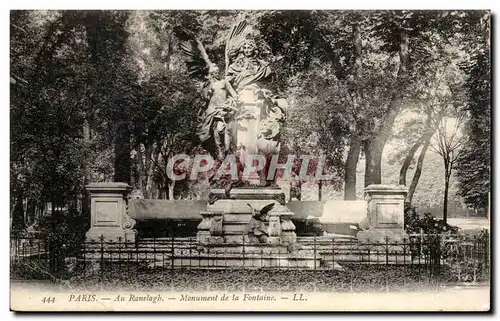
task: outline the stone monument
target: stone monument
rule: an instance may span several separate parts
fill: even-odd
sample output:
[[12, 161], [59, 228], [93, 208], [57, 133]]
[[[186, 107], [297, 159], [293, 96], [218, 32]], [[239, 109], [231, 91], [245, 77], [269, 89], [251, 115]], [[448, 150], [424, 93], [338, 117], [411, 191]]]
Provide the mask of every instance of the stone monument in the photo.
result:
[[218, 76], [219, 69], [209, 58], [201, 43], [192, 32], [183, 28], [175, 28], [176, 35], [181, 41], [180, 48], [185, 55], [188, 68], [193, 76], [204, 77], [208, 80], [205, 92], [208, 103], [197, 132], [203, 146], [210, 152], [213, 157], [221, 161], [228, 155], [232, 155], [239, 162], [237, 182], [226, 181], [226, 187], [220, 182], [215, 182], [210, 193], [210, 201], [206, 210], [200, 213], [203, 218], [198, 227], [197, 238], [200, 244], [225, 244], [238, 243], [273, 244], [290, 245], [296, 241], [295, 228], [291, 220], [293, 213], [285, 206], [285, 193], [274, 184], [274, 179], [267, 176], [266, 167], [244, 176], [243, 166], [252, 166], [249, 156], [258, 155], [263, 156], [268, 162], [272, 155], [279, 154], [281, 133], [284, 122], [287, 105], [286, 99], [273, 94], [265, 85], [271, 73], [270, 62], [262, 50], [265, 45], [261, 42], [258, 34], [250, 30], [246, 22], [242, 20], [233, 26], [228, 35], [225, 50], [225, 69], [223, 78]]
[[85, 187], [90, 194], [91, 208], [91, 225], [89, 231], [85, 234], [88, 241], [98, 241], [102, 238], [106, 241], [110, 241], [135, 242], [136, 232], [134, 228], [136, 222], [127, 215], [127, 197], [132, 187], [125, 183], [107, 182], [105, 183], [91, 183]]
[[364, 230], [357, 233], [357, 237], [359, 241], [363, 243], [392, 242], [401, 242], [409, 237], [404, 229], [404, 205], [405, 197], [408, 191], [407, 187], [400, 185], [369, 185], [365, 190], [365, 199], [367, 203], [367, 217], [361, 222], [360, 227]]

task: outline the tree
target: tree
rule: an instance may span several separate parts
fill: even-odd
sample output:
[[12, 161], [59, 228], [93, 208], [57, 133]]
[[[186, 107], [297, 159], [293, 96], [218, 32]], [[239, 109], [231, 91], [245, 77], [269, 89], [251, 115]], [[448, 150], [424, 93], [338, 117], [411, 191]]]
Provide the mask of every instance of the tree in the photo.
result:
[[467, 204], [477, 209], [484, 208], [489, 208], [490, 187], [491, 173], [490, 169], [491, 155], [491, 88], [490, 35], [491, 14], [487, 11], [480, 12], [469, 12], [471, 23], [464, 25], [464, 35], [471, 38], [464, 41], [464, 46], [472, 52], [472, 59], [463, 65], [463, 69], [468, 75], [465, 86], [467, 91], [464, 109], [470, 116], [466, 123], [465, 135], [466, 141], [457, 162], [457, 170], [456, 175], [459, 181], [459, 193]]
[[130, 71], [126, 62], [126, 46], [128, 34], [125, 28], [126, 22], [130, 13], [126, 11], [88, 11], [83, 14], [83, 23], [86, 30], [91, 71], [88, 81], [93, 85], [90, 110], [108, 120], [106, 124], [110, 133], [109, 137], [114, 143], [114, 181], [130, 183], [131, 164], [130, 155], [130, 117], [129, 113], [130, 103], [127, 99], [130, 91], [130, 85], [136, 78]]
[[[345, 137], [348, 130], [342, 112], [343, 92], [335, 78], [325, 76], [325, 70], [319, 70], [313, 67], [308, 71], [296, 76], [291, 82], [304, 84], [300, 86], [292, 86], [287, 94], [291, 103], [287, 112], [287, 122], [284, 129], [282, 154], [303, 155], [308, 155], [312, 157], [307, 174], [315, 175], [319, 158], [324, 156], [326, 161], [323, 168], [325, 174], [333, 174], [333, 180], [327, 183], [334, 186], [339, 186], [342, 182], [344, 162], [343, 157], [345, 145]], [[318, 179], [318, 199], [322, 199], [322, 189], [324, 181]], [[298, 160], [294, 171], [295, 177], [299, 177], [302, 162]], [[298, 180], [299, 186], [303, 182]]]
[[[404, 146], [399, 154], [401, 183], [409, 183], [408, 175], [416, 163], [416, 172], [411, 179], [411, 190], [415, 191], [431, 136], [440, 120], [439, 111], [448, 108], [450, 94], [460, 101], [460, 89], [450, 81], [467, 73], [467, 120], [465, 134], [468, 140], [456, 164], [461, 182], [461, 193], [469, 204], [479, 207], [486, 205], [489, 186], [489, 159], [476, 157], [478, 150], [488, 156], [490, 147], [489, 80], [488, 22], [489, 15], [484, 12], [356, 11], [241, 11], [12, 11], [11, 16], [11, 167], [12, 209], [16, 224], [22, 227], [26, 216], [32, 217], [53, 199], [54, 208], [61, 208], [82, 197], [85, 184], [94, 180], [114, 180], [130, 182], [147, 197], [173, 198], [198, 192], [204, 185], [203, 179], [195, 183], [169, 181], [165, 167], [174, 152], [194, 153], [202, 150], [195, 141], [196, 116], [206, 106], [198, 93], [202, 81], [188, 78], [182, 55], [177, 49], [177, 40], [172, 34], [174, 25], [182, 25], [196, 33], [212, 59], [223, 70], [224, 45], [228, 30], [237, 18], [246, 18], [251, 28], [260, 33], [263, 46], [275, 72], [267, 85], [274, 92], [289, 99], [288, 119], [283, 134], [283, 153], [326, 155], [328, 173], [334, 173], [333, 187], [344, 183], [344, 199], [355, 199], [356, 169], [361, 152], [367, 157], [365, 184], [378, 182], [381, 175], [381, 155], [390, 134], [394, 132], [396, 117], [407, 111], [415, 112], [418, 116], [407, 130], [399, 133]], [[455, 69], [457, 59], [466, 61], [459, 72]], [[318, 187], [318, 198], [323, 198], [324, 190], [322, 181]], [[437, 89], [451, 85], [456, 87], [448, 93]], [[459, 52], [448, 51], [450, 47], [460, 47]]]
[[52, 203], [52, 230], [56, 228], [61, 208], [69, 204], [74, 204], [78, 195], [82, 192], [81, 179], [88, 150], [81, 145], [83, 122], [81, 101], [85, 98], [84, 90], [79, 90], [85, 76], [81, 63], [85, 56], [84, 30], [79, 24], [79, 16], [73, 12], [23, 12], [13, 11], [11, 15], [11, 23], [13, 34], [11, 41], [11, 69], [15, 79], [24, 79], [11, 85], [11, 168], [14, 211], [13, 220], [17, 222], [22, 214], [22, 202], [35, 204], [28, 207], [31, 212], [44, 207], [48, 201]]
[[475, 208], [489, 208], [489, 202], [490, 184], [491, 176], [490, 172], [491, 128], [490, 93], [490, 72], [489, 59], [485, 54], [477, 56], [476, 63], [473, 67], [467, 81], [467, 85], [469, 92], [466, 109], [470, 112], [471, 118], [467, 122], [466, 137], [467, 139], [462, 152], [459, 156], [457, 163], [457, 176], [459, 180], [460, 195], [464, 198], [465, 202]]
[[[365, 126], [369, 128], [372, 117], [378, 110], [370, 107], [365, 98], [376, 96], [376, 99], [372, 99], [373, 105], [377, 105], [380, 94], [374, 84], [380, 83], [380, 73], [375, 72], [373, 64], [373, 51], [364, 55], [370, 57], [363, 62], [361, 33], [369, 27], [367, 15], [360, 12], [308, 11], [294, 11], [292, 12], [273, 12], [261, 18], [263, 26], [262, 32], [266, 37], [274, 55], [281, 57], [276, 67], [279, 78], [274, 81], [280, 87], [304, 88], [306, 95], [313, 97], [319, 93], [322, 97], [313, 101], [331, 112], [322, 113], [322, 122], [329, 123], [329, 132], [321, 132], [328, 137], [334, 137], [343, 143], [333, 143], [330, 148], [325, 149], [326, 154], [333, 159], [342, 159], [344, 146], [349, 145], [347, 161], [333, 161], [337, 175], [345, 175], [345, 199], [355, 199], [356, 166], [358, 161]], [[301, 110], [307, 114], [306, 103]], [[326, 105], [319, 102], [328, 101]], [[336, 147], [342, 145], [342, 150]]]
[[464, 142], [463, 132], [463, 127], [466, 115], [464, 112], [454, 110], [449, 114], [445, 116], [439, 123], [437, 131], [431, 143], [431, 148], [442, 157], [445, 171], [445, 186], [443, 200], [443, 220], [445, 224], [447, 222], [448, 208], [448, 199], [449, 183], [451, 175], [457, 160], [459, 159], [462, 146]]
[[[413, 99], [420, 107], [421, 112], [425, 114], [425, 122], [420, 135], [410, 150], [405, 159], [401, 168], [399, 182], [402, 185], [406, 185], [406, 175], [411, 162], [419, 148], [420, 152], [416, 167], [406, 200], [407, 203], [411, 204], [422, 170], [423, 161], [427, 150], [431, 144], [431, 139], [438, 130], [442, 119], [449, 110], [450, 105], [458, 106], [462, 103], [464, 96], [463, 86], [464, 72], [460, 70], [459, 65], [465, 55], [464, 51], [459, 51], [456, 38], [449, 39], [446, 44], [441, 37], [437, 34], [434, 39], [436, 43], [436, 49], [432, 54], [434, 62], [428, 66], [435, 72], [421, 81], [417, 81], [416, 94]], [[406, 136], [415, 137], [409, 133], [415, 128], [409, 127], [404, 130]]]
[[134, 158], [138, 165], [138, 184], [145, 198], [160, 198], [174, 199], [174, 182], [167, 176], [167, 163], [175, 155], [180, 153], [189, 154], [197, 147], [196, 131], [197, 117], [199, 110], [205, 105], [200, 95], [196, 93], [196, 89], [191, 80], [184, 75], [173, 72], [168, 72], [163, 75], [153, 77], [140, 85], [141, 93], [132, 112], [132, 125]]

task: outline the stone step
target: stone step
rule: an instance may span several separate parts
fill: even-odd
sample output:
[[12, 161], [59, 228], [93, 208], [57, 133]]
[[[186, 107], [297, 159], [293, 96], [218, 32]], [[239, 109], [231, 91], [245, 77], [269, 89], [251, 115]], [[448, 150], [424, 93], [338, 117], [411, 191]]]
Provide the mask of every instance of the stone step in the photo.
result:
[[[248, 268], [281, 267], [292, 268], [296, 267], [307, 268], [312, 268], [321, 266], [321, 262], [320, 258], [306, 257], [297, 257], [288, 255], [270, 256], [255, 254], [247, 254], [245, 255], [233, 253], [233, 254], [218, 255], [214, 254], [203, 254], [195, 256], [183, 255], [177, 255], [173, 257], [159, 256], [148, 256], [141, 254], [137, 257], [132, 257], [132, 263], [135, 259], [139, 263], [147, 262], [149, 266], [182, 267], [223, 267]], [[115, 255], [104, 255], [104, 261], [121, 262], [129, 261], [126, 257]], [[101, 258], [98, 254], [94, 256], [86, 256], [85, 259], [91, 261], [97, 261]]]

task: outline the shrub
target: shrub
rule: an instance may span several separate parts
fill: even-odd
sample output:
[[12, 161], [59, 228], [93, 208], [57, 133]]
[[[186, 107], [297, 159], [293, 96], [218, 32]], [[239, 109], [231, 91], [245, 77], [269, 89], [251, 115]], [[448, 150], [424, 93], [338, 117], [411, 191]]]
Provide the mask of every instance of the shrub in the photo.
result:
[[458, 232], [459, 228], [446, 223], [441, 219], [437, 219], [433, 217], [430, 213], [424, 213], [421, 215], [418, 214], [416, 208], [406, 203], [404, 216], [405, 222], [405, 228], [408, 233], [418, 233], [422, 232], [426, 234], [433, 234], [450, 233], [454, 234]]

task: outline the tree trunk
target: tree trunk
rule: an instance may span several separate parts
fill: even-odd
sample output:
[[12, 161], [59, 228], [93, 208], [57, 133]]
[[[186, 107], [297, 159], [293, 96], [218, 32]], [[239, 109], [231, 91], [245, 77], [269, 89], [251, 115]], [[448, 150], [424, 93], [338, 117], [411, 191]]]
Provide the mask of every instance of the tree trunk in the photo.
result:
[[[427, 147], [429, 146], [429, 143], [436, 130], [436, 127], [432, 126], [431, 123], [439, 123], [442, 117], [442, 113], [440, 113], [433, 122], [432, 119], [432, 114], [428, 114], [426, 124], [427, 129], [425, 133], [420, 137], [410, 150], [404, 161], [400, 171], [399, 182], [400, 185], [406, 185], [406, 180], [407, 172], [416, 153], [421, 146], [427, 144]], [[427, 149], [424, 150], [424, 156]]]
[[[90, 200], [89, 193], [84, 189], [81, 196], [82, 200], [82, 216], [90, 221]], [[90, 131], [90, 126], [87, 117], [85, 117], [83, 127], [83, 138], [85, 146], [89, 145], [91, 136]], [[85, 186], [90, 183], [91, 178], [90, 171], [86, 163], [85, 165], [83, 181]]]
[[146, 173], [143, 154], [141, 150], [141, 145], [140, 143], [136, 150], [137, 155], [138, 169], [139, 174], [138, 185], [143, 197], [146, 199], [147, 198], [147, 194], [146, 185], [144, 182], [144, 178], [147, 176]]
[[15, 204], [13, 209], [12, 218], [12, 230], [21, 230], [25, 228], [24, 219], [24, 214], [23, 199], [22, 195], [17, 195], [15, 199]]
[[426, 152], [430, 144], [430, 137], [424, 144], [421, 151], [417, 162], [417, 166], [411, 183], [409, 189], [409, 191], [406, 197], [406, 203], [410, 204], [411, 205], [413, 197], [421, 175], [423, 164], [425, 158]]
[[443, 213], [443, 220], [445, 224], [447, 223], [448, 211], [448, 201], [449, 187], [449, 183], [452, 171], [453, 165], [453, 160], [448, 159], [444, 159], [445, 167], [445, 185], [444, 192]]
[[154, 177], [154, 171], [156, 167], [158, 164], [159, 155], [159, 151], [153, 144], [152, 146], [152, 151], [150, 152], [152, 160], [153, 160], [150, 164], [149, 172], [148, 173], [148, 179], [149, 179], [151, 183], [150, 194], [153, 199], [157, 199], [160, 198], [160, 192], [158, 186], [158, 184], [155, 184]]
[[170, 180], [168, 184], [168, 199], [170, 200], [174, 200], [174, 196], [175, 182], [174, 180]]
[[345, 169], [345, 173], [344, 196], [344, 200], [356, 200], [356, 196], [357, 166], [359, 158], [361, 147], [361, 141], [359, 138], [355, 137], [351, 143], [351, 145], [349, 148]]
[[32, 199], [28, 199], [27, 202], [26, 216], [27, 220], [26, 221], [28, 225], [33, 225], [35, 221], [36, 204], [35, 200]]
[[83, 127], [83, 137], [84, 143], [88, 143], [90, 140], [90, 126], [88, 121], [86, 117], [84, 120]]
[[404, 77], [406, 74], [409, 55], [409, 38], [407, 33], [401, 30], [401, 38], [399, 52], [399, 57], [400, 59], [397, 77], [398, 85], [394, 90], [381, 126], [366, 143], [364, 149], [366, 157], [365, 178], [365, 187], [371, 184], [381, 184], [381, 162], [383, 149], [390, 135], [394, 121], [399, 113], [401, 102], [401, 96], [403, 91], [404, 81]]
[[318, 200], [321, 201], [322, 201], [323, 184], [323, 183], [322, 179], [321, 181], [320, 179], [318, 182]]
[[164, 189], [164, 193], [165, 199], [169, 200], [170, 198], [169, 181], [169, 180], [167, 177], [165, 180], [163, 191]]
[[151, 199], [152, 197], [152, 188], [153, 184], [152, 179], [152, 161], [151, 156], [152, 158], [151, 152], [152, 148], [151, 144], [147, 143], [149, 144], [145, 144], [144, 163], [145, 164], [144, 171], [145, 189], [145, 193], [144, 195], [145, 199]]
[[450, 175], [447, 173], [445, 176], [445, 184], [444, 193], [443, 212], [443, 220], [445, 224], [447, 223], [448, 209], [448, 201], [449, 185]]
[[171, 68], [171, 59], [173, 48], [173, 42], [172, 40], [173, 36], [173, 32], [169, 32], [168, 37], [167, 35], [168, 42], [168, 46], [167, 44], [168, 51], [165, 56], [164, 61], [164, 69], [167, 73]]
[[175, 193], [175, 186], [176, 184], [174, 180], [170, 180], [169, 178], [165, 178], [165, 183], [164, 187], [165, 199], [172, 200], [174, 200]]
[[[348, 152], [345, 168], [344, 199], [347, 200], [356, 200], [357, 165], [361, 148], [361, 140], [358, 134], [358, 128], [352, 128], [352, 137]], [[353, 29], [354, 37], [354, 42], [356, 54], [355, 63], [355, 72], [356, 84], [358, 84], [362, 76], [362, 47], [361, 30], [359, 24], [355, 24]], [[353, 99], [354, 114], [359, 110], [359, 105], [361, 101], [362, 93], [360, 92], [363, 88], [358, 87]]]
[[399, 184], [402, 185], [406, 185], [406, 180], [407, 172], [415, 155], [418, 150], [422, 145], [424, 142], [425, 138], [425, 134], [423, 134], [412, 147], [409, 152], [404, 161], [400, 171], [399, 180]]
[[365, 181], [364, 186], [366, 187], [372, 184], [381, 184], [381, 164], [382, 154], [385, 143], [377, 140], [372, 140], [374, 141], [365, 142], [365, 147], [364, 147], [366, 163], [365, 161]]
[[56, 236], [54, 238], [57, 224], [56, 220], [58, 216], [56, 213], [57, 207], [55, 199], [52, 199], [51, 202], [52, 211], [51, 216], [51, 233], [49, 239], [49, 243], [48, 247], [49, 253], [49, 271], [54, 274], [57, 274], [57, 255], [56, 253], [59, 247], [58, 240]]
[[131, 156], [130, 139], [130, 133], [127, 120], [125, 120], [123, 115], [121, 115], [117, 125], [117, 135], [115, 138], [115, 147], [114, 152], [115, 156], [114, 167], [115, 171], [114, 176], [114, 182], [124, 182], [130, 184], [131, 165], [131, 161], [130, 154]]

